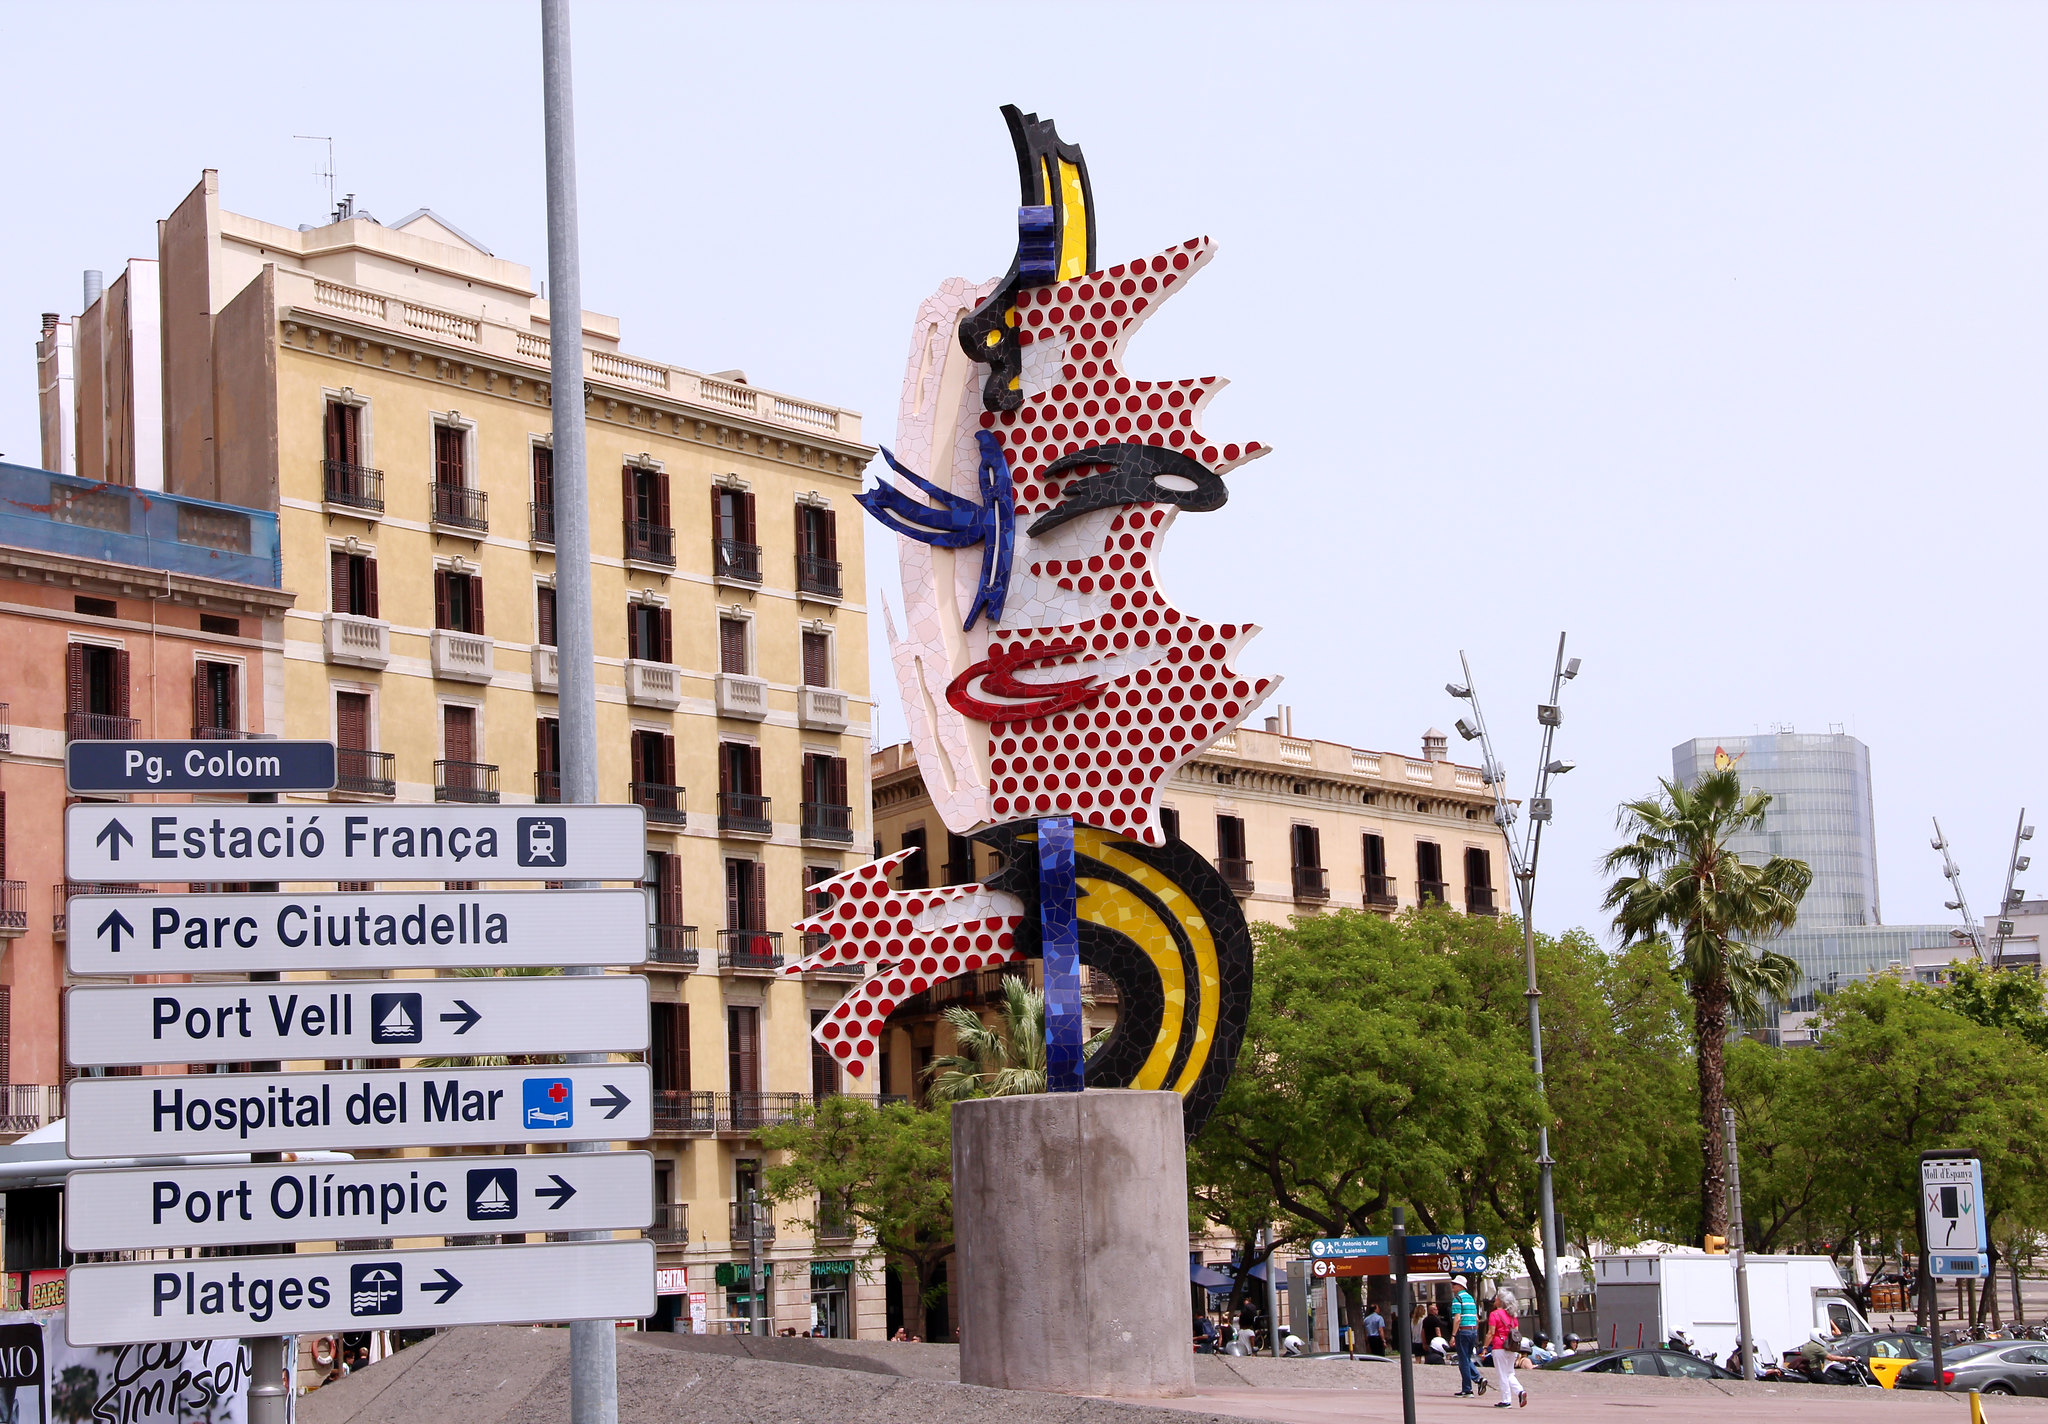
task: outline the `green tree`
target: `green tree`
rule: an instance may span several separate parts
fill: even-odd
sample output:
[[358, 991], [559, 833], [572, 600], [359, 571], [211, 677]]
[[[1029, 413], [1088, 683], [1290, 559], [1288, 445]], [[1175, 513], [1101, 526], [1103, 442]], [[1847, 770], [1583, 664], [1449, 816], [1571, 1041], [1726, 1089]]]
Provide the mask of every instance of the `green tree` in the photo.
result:
[[1950, 963], [1947, 981], [1928, 990], [1937, 1003], [1981, 1025], [2005, 1031], [2038, 1050], [2048, 1050], [2048, 1001], [2038, 969], [2033, 966], [1993, 969], [1976, 960], [1957, 960]]
[[859, 1097], [835, 1095], [799, 1112], [794, 1121], [766, 1129], [760, 1136], [765, 1150], [783, 1156], [764, 1172], [764, 1194], [773, 1201], [815, 1200], [817, 1211], [872, 1233], [876, 1249], [902, 1282], [906, 1329], [924, 1338], [926, 1309], [945, 1293], [940, 1274], [954, 1251], [949, 1107], [930, 1112], [901, 1103], [877, 1106]]
[[1771, 798], [1766, 792], [1743, 792], [1738, 775], [1732, 769], [1707, 773], [1692, 787], [1661, 780], [1659, 796], [1624, 804], [1617, 819], [1629, 839], [1605, 856], [1604, 870], [1615, 876], [1603, 900], [1626, 944], [1674, 938], [1676, 967], [1694, 1004], [1694, 1047], [1702, 1153], [1699, 1228], [1703, 1234], [1727, 1235], [1726, 1151], [1721, 1117], [1726, 1103], [1725, 1051], [1732, 1010], [1754, 1014], [1767, 998], [1785, 998], [1798, 977], [1795, 963], [1759, 944], [1793, 923], [1812, 876], [1804, 862], [1775, 855], [1761, 867], [1743, 863], [1726, 845], [1731, 837], [1760, 828]]
[[996, 1021], [988, 1023], [966, 1006], [954, 1005], [943, 1010], [943, 1017], [953, 1030], [957, 1052], [935, 1057], [925, 1070], [928, 1098], [935, 1104], [948, 1104], [965, 1098], [1040, 1093], [1046, 1090], [1046, 1041], [1044, 996], [1019, 978], [1003, 977], [1004, 1001]]

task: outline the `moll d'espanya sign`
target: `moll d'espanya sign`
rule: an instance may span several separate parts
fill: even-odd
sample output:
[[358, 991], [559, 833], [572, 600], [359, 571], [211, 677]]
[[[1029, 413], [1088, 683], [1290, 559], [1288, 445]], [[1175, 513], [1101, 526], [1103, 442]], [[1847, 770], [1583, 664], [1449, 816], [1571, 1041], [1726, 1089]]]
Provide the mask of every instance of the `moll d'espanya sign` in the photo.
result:
[[382, 806], [93, 804], [75, 804], [66, 811], [66, 867], [71, 879], [120, 883], [165, 880], [637, 880], [644, 874], [644, 810], [638, 806], [528, 806]]

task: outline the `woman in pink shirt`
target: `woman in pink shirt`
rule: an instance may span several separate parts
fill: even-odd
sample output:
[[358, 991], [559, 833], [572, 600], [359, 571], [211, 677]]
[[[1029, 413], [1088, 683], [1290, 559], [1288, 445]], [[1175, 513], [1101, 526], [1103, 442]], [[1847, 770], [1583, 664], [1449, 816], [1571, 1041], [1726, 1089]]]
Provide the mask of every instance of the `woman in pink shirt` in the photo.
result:
[[1502, 1408], [1527, 1405], [1529, 1396], [1516, 1375], [1517, 1341], [1519, 1322], [1514, 1310], [1515, 1300], [1504, 1290], [1496, 1298], [1494, 1306], [1487, 1319], [1489, 1348], [1499, 1383], [1500, 1398], [1494, 1407]]

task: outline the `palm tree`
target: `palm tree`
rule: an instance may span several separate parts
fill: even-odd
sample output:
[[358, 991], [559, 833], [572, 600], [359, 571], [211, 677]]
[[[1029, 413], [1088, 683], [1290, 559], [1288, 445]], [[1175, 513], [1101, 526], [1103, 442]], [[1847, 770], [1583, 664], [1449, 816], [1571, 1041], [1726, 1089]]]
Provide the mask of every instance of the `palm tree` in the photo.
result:
[[[495, 1055], [473, 1056], [441, 1056], [422, 1058], [414, 1065], [421, 1068], [482, 1067], [551, 1064], [563, 1061], [562, 1054]], [[561, 974], [559, 968], [517, 966], [513, 967], [466, 967], [453, 970], [453, 977], [472, 978], [520, 977], [549, 977]]]
[[998, 1020], [987, 1024], [967, 1006], [948, 1006], [942, 1015], [954, 1031], [957, 1052], [936, 1057], [925, 1070], [928, 1098], [937, 1105], [969, 1098], [1046, 1092], [1045, 996], [1018, 978], [1006, 977], [1002, 979], [1004, 1002]]
[[1666, 937], [1677, 941], [1676, 966], [1692, 999], [1704, 1155], [1700, 1228], [1705, 1235], [1727, 1236], [1726, 1156], [1722, 1120], [1726, 1099], [1724, 1056], [1732, 1009], [1753, 1017], [1767, 998], [1784, 999], [1799, 976], [1790, 958], [1759, 945], [1794, 922], [1813, 875], [1804, 861], [1776, 856], [1761, 866], [1744, 863], [1726, 847], [1729, 838], [1759, 829], [1772, 796], [1761, 791], [1743, 792], [1738, 774], [1732, 769], [1707, 773], [1692, 787], [1660, 780], [1661, 795], [1621, 806], [1617, 824], [1631, 838], [1605, 856], [1603, 869], [1614, 877], [1603, 900], [1626, 944]]

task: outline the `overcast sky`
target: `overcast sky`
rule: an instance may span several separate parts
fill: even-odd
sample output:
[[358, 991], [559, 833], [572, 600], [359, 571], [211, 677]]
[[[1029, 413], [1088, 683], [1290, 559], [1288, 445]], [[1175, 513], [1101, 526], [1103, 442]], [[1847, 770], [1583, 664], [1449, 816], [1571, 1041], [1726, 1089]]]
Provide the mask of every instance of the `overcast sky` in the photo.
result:
[[[1181, 517], [1165, 561], [1165, 591], [1190, 612], [1265, 626], [1239, 665], [1285, 676], [1297, 733], [1406, 753], [1460, 711], [1441, 691], [1468, 649], [1518, 795], [1533, 773], [1536, 703], [1561, 629], [1584, 661], [1557, 745], [1579, 768], [1560, 783], [1537, 912], [1544, 929], [1600, 924], [1598, 867], [1619, 801], [1651, 791], [1681, 739], [1842, 725], [1872, 747], [1886, 922], [1947, 919], [1928, 817], [1943, 817], [1980, 914], [1993, 908], [2018, 807], [2047, 820], [2039, 627], [2048, 375], [2048, 7], [1986, 4], [1024, 5], [581, 4], [576, 31], [585, 304], [623, 318], [625, 350], [864, 410], [869, 440], [889, 440], [915, 305], [945, 277], [999, 274], [1014, 246], [1015, 173], [998, 105], [1035, 108], [1089, 155], [1105, 265], [1207, 233], [1220, 255], [1133, 343], [1134, 372], [1229, 377], [1206, 422], [1213, 439], [1271, 443], [1219, 512]], [[503, 256], [545, 270], [537, 9], [533, 5], [123, 6], [75, 2], [0, 12], [0, 168], [13, 204], [0, 243], [0, 329], [14, 344], [0, 384], [0, 452], [35, 463], [33, 342], [42, 310], [76, 311], [81, 270], [154, 254], [154, 223], [212, 166], [227, 208], [291, 226], [325, 216], [311, 133], [333, 135], [341, 189], [386, 219], [429, 205]], [[904, 727], [886, 689], [883, 735]]]

